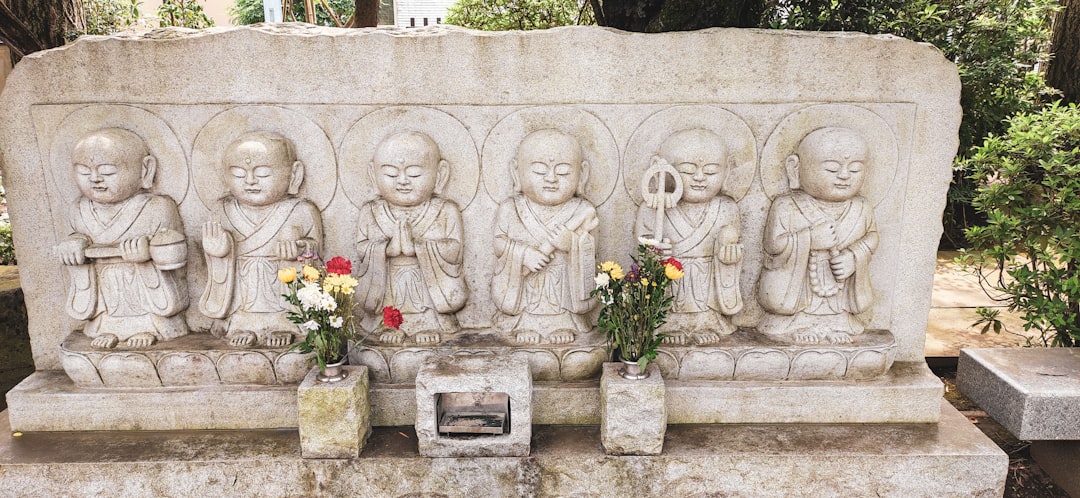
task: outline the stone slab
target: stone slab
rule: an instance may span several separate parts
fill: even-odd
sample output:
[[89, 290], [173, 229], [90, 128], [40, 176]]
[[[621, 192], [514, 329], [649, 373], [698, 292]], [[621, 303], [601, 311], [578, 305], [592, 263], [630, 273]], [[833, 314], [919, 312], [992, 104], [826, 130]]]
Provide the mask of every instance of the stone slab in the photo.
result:
[[1053, 483], [1074, 497], [1080, 496], [1080, 474], [1077, 470], [1080, 466], [1080, 441], [1056, 441], [1040, 440], [1032, 442], [1030, 449], [1031, 456], [1042, 470], [1052, 479]]
[[[23, 431], [220, 429], [297, 427], [296, 410], [281, 407], [296, 407], [296, 386], [221, 386], [209, 389], [171, 388], [163, 391], [91, 389], [77, 388], [61, 371], [36, 372], [10, 391], [7, 396], [12, 425]], [[933, 423], [939, 419], [938, 403], [944, 387], [924, 363], [899, 362], [883, 377], [866, 381], [811, 381], [787, 382], [741, 381], [666, 381], [668, 421], [673, 424], [728, 423], [822, 423], [831, 420], [847, 423]], [[533, 384], [532, 415], [534, 424], [599, 425], [599, 382], [564, 383], [537, 382]], [[372, 383], [371, 388], [372, 426], [411, 426], [416, 420], [416, 397], [412, 385]]]
[[[481, 33], [452, 28], [338, 30], [297, 24], [197, 31], [165, 30], [121, 37], [85, 37], [66, 47], [27, 56], [13, 71], [0, 99], [0, 152], [11, 217], [27, 301], [35, 366], [42, 371], [62, 368], [56, 347], [79, 324], [63, 314], [65, 273], [52, 249], [69, 234], [64, 213], [78, 196], [70, 175], [70, 145], [89, 128], [125, 125], [138, 129], [162, 157], [157, 191], [175, 198], [188, 242], [187, 289], [194, 304], [205, 288], [206, 274], [199, 241], [222, 183], [215, 181], [213, 140], [225, 140], [220, 123], [247, 123], [286, 130], [295, 141], [298, 153], [312, 169], [301, 192], [322, 210], [326, 254], [354, 254], [356, 210], [374, 197], [369, 183], [361, 180], [368, 158], [348, 151], [375, 146], [363, 138], [411, 125], [427, 129], [454, 164], [447, 196], [460, 205], [465, 236], [463, 269], [471, 295], [457, 317], [464, 328], [490, 328], [495, 309], [490, 290], [494, 260], [492, 214], [513, 189], [505, 169], [523, 128], [539, 123], [564, 124], [590, 136], [585, 147], [594, 168], [584, 195], [597, 207], [596, 258], [619, 260], [631, 251], [636, 184], [663, 134], [650, 131], [732, 122], [747, 139], [746, 187], [739, 201], [745, 258], [740, 279], [745, 306], [731, 321], [739, 327], [755, 327], [764, 312], [754, 298], [762, 261], [760, 235], [768, 205], [783, 185], [781, 159], [809, 117], [873, 133], [881, 165], [863, 187], [873, 206], [881, 241], [869, 264], [875, 303], [869, 327], [894, 333], [897, 361], [921, 361], [940, 222], [958, 140], [960, 85], [955, 66], [931, 46], [886, 35], [723, 29], [686, 33], [641, 34], [587, 27], [521, 32]], [[193, 308], [185, 316], [196, 333], [208, 330], [210, 320]], [[286, 73], [263, 60], [293, 60]], [[204, 81], [228, 81], [229, 85], [205, 85]], [[298, 84], [277, 85], [283, 77]], [[200, 79], [177, 77], [198, 72]]]
[[602, 444], [606, 453], [616, 455], [658, 455], [662, 452], [668, 420], [665, 403], [665, 385], [658, 367], [653, 363], [649, 364], [646, 370], [648, 377], [641, 379], [627, 379], [620, 376], [619, 371], [625, 367], [620, 363], [604, 363], [600, 390], [601, 418], [600, 427]]
[[298, 416], [298, 427], [303, 458], [349, 458], [359, 456], [371, 431], [367, 368], [362, 366], [344, 366], [349, 376], [337, 382], [325, 383], [317, 380], [318, 368], [312, 368], [297, 390]]
[[87, 433], [26, 434], [15, 438], [0, 413], [0, 489], [10, 496], [64, 495], [71, 496], [109, 495], [119, 498], [141, 496], [396, 496], [438, 493], [448, 497], [489, 496], [873, 496], [995, 497], [1003, 495], [1008, 456], [944, 401], [938, 424], [880, 425], [677, 425], [669, 427], [663, 455], [619, 457], [603, 454], [598, 426], [536, 426], [530, 457], [432, 459], [419, 456], [415, 435], [410, 427], [376, 428], [362, 456], [347, 460], [302, 459], [296, 430], [255, 431]]
[[1075, 423], [1080, 417], [1080, 348], [1015, 348], [1011, 349], [962, 349], [958, 360], [957, 383], [959, 390], [1020, 440], [1080, 440], [1080, 427]]
[[[527, 361], [520, 358], [484, 356], [431, 357], [422, 364], [416, 378], [415, 394], [416, 406], [415, 428], [421, 455], [431, 457], [529, 456], [532, 433], [532, 380]], [[439, 431], [441, 413], [438, 408], [439, 397], [448, 393], [502, 393], [509, 396], [509, 407], [505, 415], [509, 419], [506, 433], [476, 436], [448, 436]]]

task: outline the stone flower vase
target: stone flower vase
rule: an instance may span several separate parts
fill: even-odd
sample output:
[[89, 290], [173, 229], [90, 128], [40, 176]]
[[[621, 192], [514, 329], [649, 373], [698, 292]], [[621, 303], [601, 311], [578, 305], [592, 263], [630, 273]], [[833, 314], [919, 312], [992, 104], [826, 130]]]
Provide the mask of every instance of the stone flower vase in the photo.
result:
[[604, 363], [601, 379], [600, 399], [601, 409], [601, 440], [605, 453], [615, 455], [661, 455], [667, 422], [666, 401], [666, 390], [662, 376], [656, 364], [650, 362], [642, 379], [629, 379], [622, 372], [628, 368], [625, 362]]

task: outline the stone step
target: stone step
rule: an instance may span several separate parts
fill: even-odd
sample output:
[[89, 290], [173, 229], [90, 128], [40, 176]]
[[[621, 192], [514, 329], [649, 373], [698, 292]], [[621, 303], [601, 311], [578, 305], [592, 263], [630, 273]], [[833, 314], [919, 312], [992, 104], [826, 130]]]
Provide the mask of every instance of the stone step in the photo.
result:
[[440, 494], [448, 497], [485, 496], [1002, 496], [1009, 457], [943, 400], [939, 424], [787, 424], [669, 425], [662, 455], [621, 457], [604, 455], [597, 426], [534, 426], [531, 455], [522, 457], [427, 458], [419, 456], [412, 427], [377, 427], [358, 459], [302, 459], [297, 430], [197, 431], [85, 433], [28, 433], [13, 437], [5, 415], [0, 413], [0, 489], [27, 496], [46, 490], [50, 495], [179, 496], [391, 496]]

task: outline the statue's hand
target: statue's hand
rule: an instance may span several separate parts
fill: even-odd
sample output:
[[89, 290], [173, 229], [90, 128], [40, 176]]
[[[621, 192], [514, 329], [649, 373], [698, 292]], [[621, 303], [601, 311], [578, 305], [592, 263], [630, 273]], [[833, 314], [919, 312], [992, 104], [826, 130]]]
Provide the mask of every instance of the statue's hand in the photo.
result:
[[838, 242], [833, 223], [820, 223], [811, 227], [811, 250], [826, 250], [835, 248]]
[[231, 236], [218, 222], [210, 221], [203, 225], [203, 249], [206, 254], [212, 257], [224, 257], [229, 254], [231, 247]]
[[123, 241], [120, 246], [121, 252], [121, 256], [124, 261], [138, 263], [145, 262], [150, 260], [149, 242], [149, 237], [145, 236], [141, 236]]
[[300, 249], [301, 241], [293, 240], [277, 240], [277, 251], [279, 259], [285, 261], [297, 261], [301, 253]]
[[735, 264], [742, 260], [742, 245], [737, 243], [735, 244], [726, 244], [721, 247], [719, 258], [722, 264]]
[[674, 208], [677, 204], [675, 197], [668, 193], [653, 193], [651, 192], [643, 195], [643, 201], [647, 208], [651, 209], [655, 209], [663, 203], [664, 209], [669, 209]]
[[549, 256], [538, 250], [530, 247], [525, 249], [523, 256], [523, 263], [526, 268], [533, 272], [537, 272], [543, 270], [550, 261], [550, 256]]
[[847, 279], [854, 274], [856, 265], [854, 252], [845, 249], [837, 255], [830, 259], [830, 267], [834, 276], [838, 281]]
[[407, 222], [403, 221], [399, 225], [399, 238], [401, 242], [401, 253], [405, 256], [415, 256], [416, 252], [411, 226]]
[[565, 252], [569, 252], [571, 248], [574, 232], [563, 226], [559, 226], [557, 229], [558, 235], [551, 240], [550, 243], [555, 249]]
[[55, 250], [63, 265], [80, 265], [86, 263], [85, 250], [88, 245], [88, 241], [83, 238], [70, 238], [57, 245]]

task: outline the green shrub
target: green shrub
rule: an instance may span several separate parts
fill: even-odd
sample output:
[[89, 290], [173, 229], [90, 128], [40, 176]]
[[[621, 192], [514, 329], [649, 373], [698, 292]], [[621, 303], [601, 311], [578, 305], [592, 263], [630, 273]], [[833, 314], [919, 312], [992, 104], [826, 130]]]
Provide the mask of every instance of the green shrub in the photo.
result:
[[[263, 0], [237, 0], [229, 9], [230, 17], [233, 23], [239, 25], [244, 25], [264, 22]], [[353, 0], [327, 0], [327, 3], [334, 12], [334, 16], [344, 25], [354, 13], [355, 4]], [[336, 26], [334, 18], [329, 15], [319, 0], [315, 0], [316, 24], [323, 26]], [[304, 21], [306, 18], [304, 2], [300, 0], [292, 0], [292, 13], [286, 15], [284, 21]], [[380, 23], [382, 23], [382, 9], [389, 0], [381, 0], [380, 5]]]
[[13, 265], [17, 264], [12, 238], [12, 228], [5, 214], [0, 222], [0, 265]]
[[198, 29], [205, 28], [213, 26], [214, 22], [205, 13], [198, 0], [163, 0], [162, 4], [158, 9], [157, 13], [162, 27], [182, 27]]
[[[969, 228], [966, 234], [974, 249], [982, 251], [981, 256], [967, 254], [961, 261], [977, 266], [982, 281], [991, 289], [998, 291], [1010, 310], [1021, 312], [1026, 329], [1040, 332], [1043, 345], [1051, 346], [1080, 346], [1080, 194], [1080, 111], [1075, 104], [1064, 106], [1056, 103], [1039, 112], [1019, 114], [1009, 119], [1007, 132], [1000, 136], [990, 136], [965, 162], [977, 187], [972, 205], [986, 216], [986, 225]], [[995, 317], [983, 311], [982, 320], [990, 327], [1001, 328]]]
[[536, 30], [569, 25], [596, 24], [588, 3], [577, 0], [459, 0], [449, 7], [445, 23], [476, 29], [491, 31], [512, 30]]

